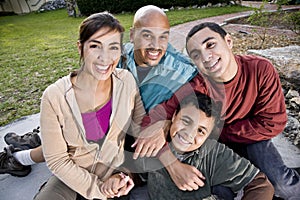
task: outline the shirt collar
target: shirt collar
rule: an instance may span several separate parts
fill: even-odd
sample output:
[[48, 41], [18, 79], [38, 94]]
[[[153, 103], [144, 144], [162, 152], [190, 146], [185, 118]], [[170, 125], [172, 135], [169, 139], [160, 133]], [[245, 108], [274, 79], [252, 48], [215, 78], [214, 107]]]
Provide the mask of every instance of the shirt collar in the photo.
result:
[[170, 149], [177, 159], [182, 162], [183, 161], [189, 158], [190, 157], [195, 156], [193, 155], [198, 155], [200, 153], [199, 149], [197, 149], [193, 151], [182, 154], [178, 153], [175, 149], [172, 143], [173, 142], [169, 142], [168, 144]]

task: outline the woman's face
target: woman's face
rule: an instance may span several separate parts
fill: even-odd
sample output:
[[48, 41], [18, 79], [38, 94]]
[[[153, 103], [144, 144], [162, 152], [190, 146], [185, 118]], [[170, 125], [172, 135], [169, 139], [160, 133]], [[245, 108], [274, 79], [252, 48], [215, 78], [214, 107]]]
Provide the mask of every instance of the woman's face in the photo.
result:
[[121, 33], [115, 31], [111, 31], [106, 27], [100, 29], [87, 40], [83, 45], [83, 52], [81, 52], [81, 45], [83, 44], [78, 44], [79, 53], [82, 53], [84, 62], [83, 70], [91, 75], [98, 80], [106, 80], [109, 78], [116, 67], [120, 59], [121, 53]]

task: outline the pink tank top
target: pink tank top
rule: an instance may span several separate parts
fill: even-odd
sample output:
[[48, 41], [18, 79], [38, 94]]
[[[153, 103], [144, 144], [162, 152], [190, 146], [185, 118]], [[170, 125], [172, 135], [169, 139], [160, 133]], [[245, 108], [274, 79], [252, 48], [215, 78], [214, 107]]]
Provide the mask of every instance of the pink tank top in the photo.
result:
[[86, 138], [87, 140], [96, 141], [96, 142], [103, 138], [107, 133], [109, 128], [110, 121], [110, 117], [112, 110], [112, 99], [110, 99], [106, 104], [97, 111], [93, 112], [84, 113], [80, 114], [82, 115], [83, 124], [86, 132]]

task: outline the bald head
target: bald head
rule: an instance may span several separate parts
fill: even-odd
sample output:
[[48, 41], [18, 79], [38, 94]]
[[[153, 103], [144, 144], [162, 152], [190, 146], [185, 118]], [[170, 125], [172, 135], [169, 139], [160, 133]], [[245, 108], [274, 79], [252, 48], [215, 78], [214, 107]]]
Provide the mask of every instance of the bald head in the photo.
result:
[[133, 22], [133, 26], [134, 28], [149, 27], [167, 28], [168, 30], [170, 27], [169, 22], [167, 16], [163, 11], [163, 10], [158, 7], [151, 5], [147, 5], [137, 10], [137, 11], [135, 14]]
[[134, 45], [134, 59], [137, 64], [142, 67], [153, 66], [157, 66], [164, 55], [165, 55], [168, 44], [169, 35], [170, 27], [169, 22], [167, 16], [161, 9], [157, 7], [152, 5], [148, 5], [141, 8], [137, 11], [134, 17], [133, 26], [130, 30], [130, 40]]

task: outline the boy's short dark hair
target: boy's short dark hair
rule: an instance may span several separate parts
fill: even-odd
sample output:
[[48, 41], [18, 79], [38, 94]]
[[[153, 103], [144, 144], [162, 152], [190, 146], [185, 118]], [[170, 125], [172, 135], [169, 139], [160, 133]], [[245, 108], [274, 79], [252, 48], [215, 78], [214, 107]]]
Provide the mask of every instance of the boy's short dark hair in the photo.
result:
[[176, 115], [180, 110], [188, 105], [192, 104], [194, 106], [198, 109], [202, 110], [206, 115], [207, 117], [211, 117], [215, 118], [215, 122], [216, 126], [219, 122], [220, 120], [221, 106], [222, 108], [221, 102], [216, 102], [211, 98], [209, 96], [198, 91], [194, 91], [194, 92], [183, 98], [177, 107], [176, 112], [175, 111]]
[[189, 32], [186, 38], [186, 45], [187, 43], [191, 37], [199, 31], [207, 27], [208, 28], [213, 31], [217, 33], [224, 39], [227, 34], [227, 33], [222, 27], [217, 24], [213, 22], [203, 22], [205, 23], [201, 23], [193, 27]]

